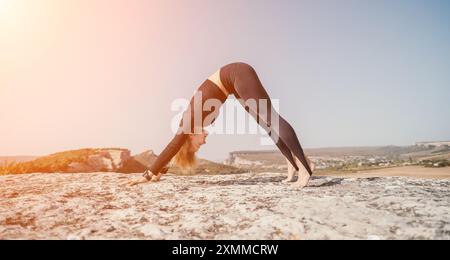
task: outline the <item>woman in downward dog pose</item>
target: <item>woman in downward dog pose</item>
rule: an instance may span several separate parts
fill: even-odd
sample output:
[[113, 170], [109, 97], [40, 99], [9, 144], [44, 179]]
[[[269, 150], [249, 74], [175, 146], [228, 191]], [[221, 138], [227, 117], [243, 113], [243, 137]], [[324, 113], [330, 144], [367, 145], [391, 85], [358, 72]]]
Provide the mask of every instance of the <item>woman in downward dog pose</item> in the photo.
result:
[[[290, 124], [274, 110], [270, 97], [261, 83], [256, 72], [252, 66], [242, 62], [235, 62], [222, 67], [201, 84], [190, 101], [188, 109], [183, 113], [183, 117], [179, 125], [179, 130], [149, 169], [144, 173], [143, 177], [130, 183], [134, 185], [150, 181], [159, 181], [162, 174], [167, 172], [167, 165], [173, 158], [178, 166], [183, 169], [192, 169], [195, 165], [195, 154], [204, 143], [208, 134], [204, 127], [211, 125], [218, 115], [220, 106], [225, 102], [229, 95], [233, 94], [244, 107], [247, 112], [251, 114], [261, 127], [265, 129], [286, 159], [288, 164], [288, 178], [284, 181], [289, 182], [293, 181], [294, 174], [298, 171], [299, 175], [298, 181], [293, 186], [301, 188], [307, 186], [314, 169], [314, 164], [306, 157], [295, 132]], [[198, 107], [210, 107], [199, 111]], [[214, 104], [214, 109], [211, 109], [211, 104]]]

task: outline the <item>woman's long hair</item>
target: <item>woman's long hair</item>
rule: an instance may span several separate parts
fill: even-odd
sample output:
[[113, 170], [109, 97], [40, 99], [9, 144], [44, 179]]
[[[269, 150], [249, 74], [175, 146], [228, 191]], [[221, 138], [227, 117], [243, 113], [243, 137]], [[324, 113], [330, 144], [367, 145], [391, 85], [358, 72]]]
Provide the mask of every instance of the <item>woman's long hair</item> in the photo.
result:
[[187, 174], [193, 173], [194, 170], [197, 165], [197, 160], [196, 153], [192, 151], [192, 145], [190, 137], [188, 136], [186, 140], [174, 158], [176, 165], [181, 169], [182, 173]]

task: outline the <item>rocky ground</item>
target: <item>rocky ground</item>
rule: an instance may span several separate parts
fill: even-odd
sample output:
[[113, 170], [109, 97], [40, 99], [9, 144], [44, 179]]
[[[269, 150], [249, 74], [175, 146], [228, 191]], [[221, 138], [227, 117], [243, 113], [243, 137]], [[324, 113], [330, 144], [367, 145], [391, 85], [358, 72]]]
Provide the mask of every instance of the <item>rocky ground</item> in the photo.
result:
[[297, 190], [280, 181], [286, 177], [276, 173], [268, 173], [206, 176], [202, 175], [188, 176], [165, 175], [160, 183], [130, 187], [122, 183], [138, 176], [115, 173], [65, 174], [37, 174], [0, 176], [0, 239], [450, 239], [450, 179], [419, 179], [408, 177], [385, 177], [357, 178], [315, 177], [306, 189]]

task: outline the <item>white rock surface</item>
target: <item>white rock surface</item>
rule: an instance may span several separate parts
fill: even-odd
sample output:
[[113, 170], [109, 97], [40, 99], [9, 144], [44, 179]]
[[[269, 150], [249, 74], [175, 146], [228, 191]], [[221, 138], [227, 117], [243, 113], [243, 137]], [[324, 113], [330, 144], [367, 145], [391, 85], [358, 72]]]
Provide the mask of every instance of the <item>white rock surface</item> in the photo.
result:
[[450, 180], [429, 180], [400, 177], [367, 178], [363, 179], [350, 178], [314, 177], [309, 187], [297, 191], [281, 181], [286, 177], [273, 173], [207, 176], [183, 176], [165, 175], [160, 183], [154, 183], [131, 187], [121, 184], [139, 176], [114, 173], [37, 174], [0, 176], [0, 239], [221, 239], [450, 239]]

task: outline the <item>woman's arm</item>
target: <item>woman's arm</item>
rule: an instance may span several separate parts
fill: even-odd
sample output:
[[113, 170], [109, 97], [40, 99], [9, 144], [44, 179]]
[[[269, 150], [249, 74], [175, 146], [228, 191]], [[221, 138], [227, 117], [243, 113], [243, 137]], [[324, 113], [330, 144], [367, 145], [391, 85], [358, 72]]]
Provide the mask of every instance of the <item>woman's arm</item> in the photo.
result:
[[166, 147], [157, 158], [148, 171], [145, 172], [144, 176], [136, 180], [129, 182], [129, 185], [132, 186], [150, 181], [154, 181], [155, 182], [160, 180], [162, 174], [168, 172], [168, 167], [166, 166], [170, 161], [176, 154], [184, 143], [188, 135], [182, 132], [178, 132]]
[[178, 132], [173, 138], [170, 142], [157, 158], [155, 162], [151, 165], [150, 169], [149, 169], [153, 174], [158, 175], [162, 172], [161, 171], [171, 160], [177, 153], [185, 142], [188, 135], [182, 132]]

